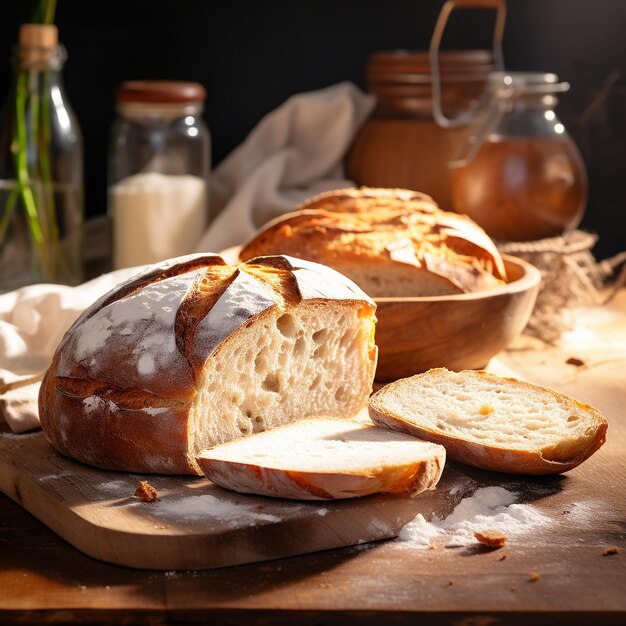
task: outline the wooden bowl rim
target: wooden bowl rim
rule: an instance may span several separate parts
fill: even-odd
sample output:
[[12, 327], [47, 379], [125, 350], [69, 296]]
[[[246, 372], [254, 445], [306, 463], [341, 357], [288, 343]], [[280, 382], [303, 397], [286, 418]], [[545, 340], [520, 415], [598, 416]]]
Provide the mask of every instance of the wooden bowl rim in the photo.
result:
[[538, 286], [541, 281], [541, 273], [535, 266], [517, 256], [502, 254], [502, 258], [506, 266], [509, 265], [517, 266], [523, 270], [522, 276], [516, 280], [504, 284], [495, 288], [470, 293], [435, 296], [391, 297], [377, 297], [372, 299], [378, 304], [391, 303], [411, 303], [442, 302], [473, 301], [505, 294], [513, 294], [528, 291]]

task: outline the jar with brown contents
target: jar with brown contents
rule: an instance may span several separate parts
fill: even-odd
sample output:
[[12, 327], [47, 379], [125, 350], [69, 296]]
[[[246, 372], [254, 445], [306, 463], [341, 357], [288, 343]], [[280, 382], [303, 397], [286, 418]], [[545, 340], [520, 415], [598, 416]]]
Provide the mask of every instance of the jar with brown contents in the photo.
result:
[[484, 113], [468, 137], [460, 157], [452, 162], [452, 206], [455, 211], [468, 215], [486, 230], [493, 238], [512, 241], [524, 241], [556, 236], [577, 227], [582, 219], [587, 199], [587, 180], [585, 166], [575, 144], [554, 112], [557, 99], [555, 94], [568, 88], [567, 83], [559, 83], [555, 74], [508, 72], [495, 72], [490, 75], [487, 85]]

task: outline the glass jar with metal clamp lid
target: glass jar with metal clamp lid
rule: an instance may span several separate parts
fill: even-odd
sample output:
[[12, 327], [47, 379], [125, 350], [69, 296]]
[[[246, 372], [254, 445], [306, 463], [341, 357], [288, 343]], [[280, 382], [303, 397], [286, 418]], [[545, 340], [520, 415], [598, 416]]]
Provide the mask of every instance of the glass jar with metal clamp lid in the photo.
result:
[[[495, 239], [514, 241], [528, 241], [559, 235], [578, 226], [583, 216], [587, 198], [587, 179], [585, 166], [578, 149], [555, 112], [558, 94], [569, 90], [569, 84], [558, 79], [554, 73], [520, 72], [505, 71], [502, 50], [502, 39], [506, 8], [503, 0], [448, 0], [443, 6], [431, 40], [430, 57], [433, 88], [433, 118], [440, 127], [448, 129], [465, 127], [468, 131], [457, 149], [456, 156], [447, 164], [452, 173], [451, 184], [452, 209], [472, 218]], [[497, 70], [488, 75], [482, 95], [472, 107], [453, 118], [447, 118], [442, 109], [439, 49], [448, 18], [455, 8], [489, 8], [497, 11], [494, 35], [493, 54]]]
[[488, 77], [484, 107], [457, 158], [451, 162], [453, 209], [467, 215], [479, 223], [493, 238], [512, 241], [529, 241], [559, 235], [578, 226], [584, 214], [587, 196], [587, 179], [585, 166], [578, 149], [554, 111], [558, 94], [568, 90], [569, 84], [559, 81], [555, 74], [516, 72], [494, 72]]

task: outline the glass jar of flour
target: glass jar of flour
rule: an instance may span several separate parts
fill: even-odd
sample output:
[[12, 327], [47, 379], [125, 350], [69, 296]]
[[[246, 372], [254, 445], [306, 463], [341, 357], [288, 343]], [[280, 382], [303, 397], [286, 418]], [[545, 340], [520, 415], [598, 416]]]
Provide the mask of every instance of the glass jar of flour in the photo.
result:
[[114, 269], [152, 263], [192, 252], [208, 223], [209, 213], [208, 200], [211, 142], [210, 134], [201, 117], [206, 97], [205, 89], [199, 83], [178, 81], [129, 81], [121, 84], [116, 93], [117, 116], [111, 130], [108, 177], [108, 212], [112, 221]]

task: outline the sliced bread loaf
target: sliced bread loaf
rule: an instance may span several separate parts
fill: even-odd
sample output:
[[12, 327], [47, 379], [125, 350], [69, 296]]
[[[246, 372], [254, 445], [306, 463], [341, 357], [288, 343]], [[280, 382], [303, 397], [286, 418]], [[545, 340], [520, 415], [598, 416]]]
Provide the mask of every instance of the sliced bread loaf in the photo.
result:
[[445, 449], [441, 446], [417, 440], [413, 437], [353, 420], [326, 418], [310, 418], [202, 451], [197, 458], [198, 464], [206, 476], [216, 484], [235, 491], [276, 497], [308, 500], [349, 498], [378, 493], [403, 493], [416, 494], [435, 487], [441, 475], [445, 461]]
[[439, 368], [386, 385], [371, 397], [369, 403], [369, 415], [376, 424], [444, 445], [450, 458], [482, 468], [501, 472], [525, 474], [550, 474], [568, 471], [592, 455], [605, 441], [607, 421], [598, 410], [559, 392], [510, 378], [503, 378], [481, 371], [470, 370], [454, 372]]
[[137, 472], [202, 474], [194, 459], [200, 450], [255, 432], [289, 423], [293, 418], [328, 413], [349, 419], [363, 408], [371, 391], [377, 356], [374, 340], [375, 304], [347, 278], [327, 267], [283, 256], [258, 258], [239, 265], [229, 265], [218, 255], [200, 254], [174, 259], [151, 267], [106, 294], [83, 313], [62, 339], [42, 384], [39, 398], [41, 423], [48, 440], [60, 453], [99, 467]]

